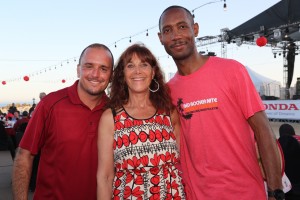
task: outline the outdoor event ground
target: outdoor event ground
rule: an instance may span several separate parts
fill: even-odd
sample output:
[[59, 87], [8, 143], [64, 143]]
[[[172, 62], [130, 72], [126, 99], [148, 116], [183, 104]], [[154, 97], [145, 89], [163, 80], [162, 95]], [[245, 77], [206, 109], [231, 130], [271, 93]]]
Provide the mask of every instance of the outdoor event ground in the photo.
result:
[[[12, 200], [11, 189], [11, 178], [12, 164], [13, 164], [9, 151], [0, 151], [0, 200]], [[278, 132], [279, 128], [282, 123], [283, 122], [270, 122], [271, 125], [275, 135], [278, 137]], [[300, 135], [300, 123], [291, 123], [291, 124], [294, 128], [296, 131], [296, 133]], [[30, 193], [29, 196], [29, 200], [32, 200], [32, 193]]]

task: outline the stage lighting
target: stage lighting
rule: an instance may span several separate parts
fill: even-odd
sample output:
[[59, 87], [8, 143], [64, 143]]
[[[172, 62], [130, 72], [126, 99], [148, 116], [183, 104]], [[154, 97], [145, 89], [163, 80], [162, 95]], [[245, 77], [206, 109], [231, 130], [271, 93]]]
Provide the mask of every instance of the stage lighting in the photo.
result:
[[253, 37], [254, 37], [253, 41], [256, 42], [256, 40], [261, 36], [258, 34], [254, 34]]
[[288, 36], [289, 32], [288, 26], [285, 30], [285, 38], [289, 37]]
[[276, 29], [272, 32], [274, 32], [274, 39], [279, 40], [277, 39], [281, 39], [281, 30], [280, 29]]
[[234, 41], [236, 41], [236, 45], [239, 46], [243, 45], [242, 44], [242, 39], [240, 38], [238, 38]]
[[224, 4], [223, 7], [224, 11], [227, 11], [227, 7], [226, 0], [224, 0]]

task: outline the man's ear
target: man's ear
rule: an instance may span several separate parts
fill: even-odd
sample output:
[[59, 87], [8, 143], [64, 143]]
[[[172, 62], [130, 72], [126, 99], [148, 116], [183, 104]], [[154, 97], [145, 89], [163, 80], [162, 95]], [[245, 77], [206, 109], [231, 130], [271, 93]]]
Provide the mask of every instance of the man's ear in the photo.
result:
[[162, 36], [160, 32], [158, 32], [158, 36], [161, 43], [163, 46], [162, 37]]
[[80, 65], [78, 63], [77, 68], [77, 78], [80, 78]]
[[194, 31], [195, 38], [196, 36], [197, 38], [199, 31], [199, 27], [198, 23], [194, 23], [193, 27]]

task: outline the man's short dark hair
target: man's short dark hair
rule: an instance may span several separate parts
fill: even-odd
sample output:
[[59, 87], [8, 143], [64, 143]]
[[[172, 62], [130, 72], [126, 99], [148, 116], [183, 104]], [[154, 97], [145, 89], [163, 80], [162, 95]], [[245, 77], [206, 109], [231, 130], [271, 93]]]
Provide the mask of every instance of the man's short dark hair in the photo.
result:
[[174, 9], [181, 9], [185, 11], [188, 15], [189, 16], [192, 23], [193, 25], [194, 23], [194, 18], [192, 14], [189, 10], [184, 7], [176, 5], [172, 5], [174, 6], [170, 6], [163, 11], [159, 19], [159, 29], [161, 32], [161, 19], [163, 14], [169, 10]]
[[114, 59], [113, 55], [111, 51], [106, 45], [98, 43], [94, 43], [90, 45], [85, 48], [82, 52], [79, 58], [79, 63], [78, 63], [80, 66], [81, 60], [85, 51], [89, 48], [98, 48], [107, 50], [111, 55], [112, 59], [112, 69], [114, 64]]

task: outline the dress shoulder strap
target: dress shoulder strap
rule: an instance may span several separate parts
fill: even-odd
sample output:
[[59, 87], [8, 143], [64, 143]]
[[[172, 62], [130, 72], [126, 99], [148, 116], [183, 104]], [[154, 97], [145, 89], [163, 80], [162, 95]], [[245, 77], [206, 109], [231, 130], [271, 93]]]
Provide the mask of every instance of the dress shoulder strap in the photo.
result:
[[124, 111], [123, 107], [117, 109], [115, 108], [110, 107], [112, 108], [109, 109], [111, 109], [113, 116], [113, 117], [115, 124], [117, 120], [118, 122], [117, 117], [122, 111]]

